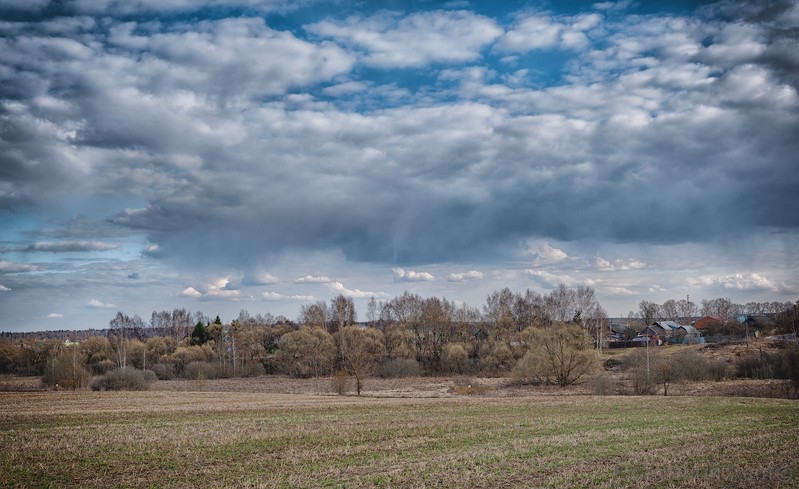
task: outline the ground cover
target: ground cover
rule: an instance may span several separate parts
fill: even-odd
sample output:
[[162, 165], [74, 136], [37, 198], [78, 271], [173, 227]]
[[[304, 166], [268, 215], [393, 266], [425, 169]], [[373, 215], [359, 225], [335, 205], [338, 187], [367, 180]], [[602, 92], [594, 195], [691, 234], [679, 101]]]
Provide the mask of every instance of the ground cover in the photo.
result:
[[799, 403], [790, 400], [704, 397], [603, 397], [581, 396], [522, 397], [366, 398], [254, 392], [185, 392], [177, 391], [109, 392], [0, 392], [0, 487], [408, 487], [531, 487], [535, 486], [608, 487], [676, 486], [711, 487], [791, 487], [799, 477]]

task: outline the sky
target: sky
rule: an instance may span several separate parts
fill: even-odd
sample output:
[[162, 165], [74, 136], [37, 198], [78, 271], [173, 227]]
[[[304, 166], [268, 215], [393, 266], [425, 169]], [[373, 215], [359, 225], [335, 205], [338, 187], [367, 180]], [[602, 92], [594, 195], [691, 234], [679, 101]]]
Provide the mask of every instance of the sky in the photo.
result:
[[182, 307], [230, 322], [242, 310], [297, 318], [301, 305], [343, 294], [354, 299], [362, 320], [370, 297], [385, 301], [406, 291], [482, 307], [488, 294], [504, 287], [545, 293], [560, 284], [591, 286], [611, 317], [637, 311], [640, 300], [731, 298], [734, 302], [798, 300], [799, 292], [799, 1], [560, 1], [136, 0], [0, 0], [0, 331], [104, 328], [117, 311], [149, 319], [152, 311]]

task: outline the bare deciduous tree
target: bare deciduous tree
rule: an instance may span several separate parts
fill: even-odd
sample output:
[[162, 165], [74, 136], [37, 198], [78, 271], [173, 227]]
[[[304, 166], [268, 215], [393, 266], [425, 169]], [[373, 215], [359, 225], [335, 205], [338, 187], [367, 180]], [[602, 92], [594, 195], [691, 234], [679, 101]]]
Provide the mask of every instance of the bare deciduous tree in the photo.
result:
[[545, 306], [549, 317], [556, 322], [566, 322], [572, 320], [575, 314], [575, 291], [566, 287], [564, 284], [561, 284], [549, 293], [545, 298]]
[[647, 326], [652, 324], [658, 317], [660, 308], [658, 304], [647, 300], [642, 300], [639, 304], [639, 313], [640, 317]]
[[328, 326], [329, 332], [333, 333], [347, 326], [355, 324], [356, 320], [356, 313], [353, 299], [342, 294], [340, 294], [331, 300], [330, 319]]
[[329, 314], [327, 304], [323, 301], [318, 301], [314, 303], [301, 306], [300, 314], [298, 320], [299, 323], [306, 326], [324, 328], [328, 319]]
[[362, 328], [358, 326], [345, 326], [337, 332], [335, 336], [337, 341], [342, 362], [347, 371], [356, 379], [356, 392], [360, 397], [364, 378], [374, 374], [381, 360], [386, 355], [383, 333], [375, 328]]
[[131, 317], [119, 311], [114, 318], [109, 321], [109, 330], [107, 336], [117, 355], [117, 365], [121, 368], [125, 368], [127, 364], [127, 340], [133, 338], [144, 339], [144, 323], [138, 315]]
[[591, 342], [583, 328], [579, 326], [562, 324], [551, 328], [535, 330], [531, 348], [517, 364], [513, 371], [513, 376], [518, 382], [533, 383], [556, 384], [562, 387], [573, 384], [596, 370], [599, 365], [599, 358], [596, 352], [591, 348]]

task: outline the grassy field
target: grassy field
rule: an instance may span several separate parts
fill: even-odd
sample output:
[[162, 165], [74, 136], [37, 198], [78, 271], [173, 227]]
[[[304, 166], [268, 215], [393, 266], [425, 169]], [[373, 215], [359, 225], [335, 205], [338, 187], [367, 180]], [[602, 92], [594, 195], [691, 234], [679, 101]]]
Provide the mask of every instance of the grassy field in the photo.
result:
[[76, 392], [0, 393], [0, 487], [318, 487], [357, 486], [421, 487], [532, 487], [536, 486], [609, 487], [675, 486], [714, 487], [791, 487], [799, 478], [799, 402], [786, 400], [696, 397], [604, 397], [391, 399], [246, 393], [168, 392]]

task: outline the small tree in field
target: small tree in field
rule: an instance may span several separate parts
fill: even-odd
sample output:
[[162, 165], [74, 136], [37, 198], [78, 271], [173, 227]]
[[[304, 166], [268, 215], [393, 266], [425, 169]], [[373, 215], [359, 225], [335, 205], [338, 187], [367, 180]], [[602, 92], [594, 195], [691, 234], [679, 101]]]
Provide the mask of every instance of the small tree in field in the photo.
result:
[[599, 366], [599, 359], [597, 353], [593, 350], [591, 340], [580, 326], [572, 325], [563, 325], [550, 328], [537, 330], [534, 334], [530, 350], [519, 361], [514, 369], [512, 374], [516, 381], [524, 383], [556, 384], [562, 387], [573, 384], [597, 370]]
[[374, 374], [381, 360], [386, 355], [383, 333], [375, 328], [364, 329], [358, 326], [347, 326], [336, 332], [336, 337], [339, 347], [339, 352], [345, 369], [356, 379], [356, 394], [360, 395], [364, 378]]

